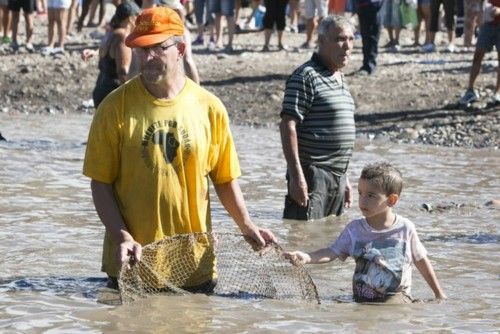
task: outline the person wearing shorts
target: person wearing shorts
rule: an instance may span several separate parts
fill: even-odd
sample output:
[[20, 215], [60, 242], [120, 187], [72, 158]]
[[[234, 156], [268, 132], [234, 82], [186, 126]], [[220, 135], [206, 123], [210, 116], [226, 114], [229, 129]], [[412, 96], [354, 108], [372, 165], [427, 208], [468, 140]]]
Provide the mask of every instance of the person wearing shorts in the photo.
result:
[[279, 50], [285, 50], [286, 48], [283, 44], [282, 37], [283, 39], [283, 32], [286, 26], [286, 8], [288, 1], [286, 0], [265, 0], [266, 11], [263, 22], [264, 22], [264, 32], [265, 42], [263, 47], [263, 51], [266, 52], [270, 50], [269, 47], [270, 39], [275, 25], [277, 30], [278, 42], [278, 46]]
[[[479, 95], [474, 89], [474, 84], [480, 72], [481, 64], [485, 54], [493, 49], [494, 45], [496, 49], [498, 58], [500, 61], [500, 0], [489, 0], [484, 13], [484, 17], [485, 23], [481, 26], [475, 49], [472, 66], [470, 71], [468, 87], [464, 95], [459, 102], [460, 104], [465, 105], [476, 101], [479, 99]], [[500, 72], [497, 63], [497, 77], [495, 91], [491, 101], [495, 104], [500, 104]]]
[[235, 29], [235, 19], [234, 15], [235, 7], [235, 0], [209, 0], [209, 6], [211, 14], [215, 15], [215, 40], [216, 48], [223, 48], [222, 33], [222, 25], [221, 27], [222, 15], [226, 18], [228, 33], [228, 41], [226, 45], [226, 51], [231, 52], [233, 51], [233, 40]]
[[36, 10], [36, 0], [8, 0], [8, 8], [12, 13], [12, 40], [11, 47], [13, 51], [17, 51], [19, 47], [17, 36], [18, 30], [20, 10], [22, 9], [25, 21], [26, 41], [26, 49], [31, 52], [35, 49], [32, 44], [33, 28], [33, 21], [34, 13]]
[[[43, 49], [42, 52], [44, 54], [51, 54], [64, 53], [64, 43], [66, 34], [68, 11], [71, 5], [71, 0], [48, 0], [48, 46]], [[55, 47], [55, 30], [57, 26], [58, 40], [58, 47]]]
[[436, 52], [435, 41], [435, 36], [439, 29], [439, 17], [441, 3], [443, 5], [445, 14], [445, 24], [447, 29], [448, 41], [448, 45], [445, 50], [445, 51], [450, 53], [455, 52], [455, 14], [456, 0], [431, 0], [431, 11], [429, 35], [430, 42], [422, 48], [423, 52]]
[[0, 22], [2, 29], [3, 33], [1, 43], [3, 44], [12, 42], [8, 36], [10, 29], [10, 12], [8, 8], [8, 0], [0, 0]]
[[425, 40], [423, 45], [429, 44], [430, 40], [430, 34], [429, 30], [430, 26], [430, 0], [418, 0], [417, 13], [418, 17], [418, 21], [414, 31], [414, 46], [419, 46], [420, 44], [419, 39], [420, 41], [420, 32], [422, 20], [425, 24]]
[[328, 9], [328, 0], [305, 0], [304, 4], [304, 8], [306, 21], [306, 40], [301, 46], [301, 48], [308, 49], [312, 48], [312, 42], [313, 34], [315, 30], [323, 18], [327, 15]]
[[483, 0], [469, 0], [464, 3], [464, 47], [472, 47], [472, 40], [476, 27], [480, 25], [482, 21], [482, 7]]

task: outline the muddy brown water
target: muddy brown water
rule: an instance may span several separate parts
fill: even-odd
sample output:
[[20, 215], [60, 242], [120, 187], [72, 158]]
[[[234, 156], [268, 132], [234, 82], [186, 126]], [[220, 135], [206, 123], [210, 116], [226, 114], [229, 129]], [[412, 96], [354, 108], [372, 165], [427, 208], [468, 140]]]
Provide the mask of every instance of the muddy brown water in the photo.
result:
[[[358, 140], [349, 173], [354, 185], [363, 165], [378, 160], [387, 160], [396, 164], [403, 172], [406, 182], [402, 198], [396, 211], [414, 221], [441, 282], [450, 299], [444, 303], [425, 303], [401, 306], [385, 305], [362, 305], [351, 302], [351, 280], [354, 264], [351, 260], [307, 267], [318, 286], [322, 304], [299, 303], [282, 300], [236, 299], [201, 295], [157, 297], [122, 306], [111, 306], [96, 302], [104, 285], [104, 275], [99, 272], [103, 230], [92, 205], [88, 181], [81, 173], [86, 137], [91, 119], [90, 115], [61, 115], [49, 116], [0, 114], [0, 131], [9, 140], [0, 144], [0, 331], [12, 333], [124, 332], [159, 333], [181, 332], [266, 333], [301, 332], [352, 332], [369, 333], [380, 330], [396, 332], [497, 332], [500, 327], [499, 277], [500, 247], [499, 236], [500, 210], [485, 206], [485, 202], [499, 196], [500, 183], [499, 178], [500, 153], [493, 150], [454, 149]], [[232, 126], [244, 174], [240, 180], [248, 207], [255, 222], [274, 231], [284, 248], [310, 250], [326, 245], [335, 239], [346, 223], [360, 215], [357, 204], [342, 217], [306, 223], [281, 220], [281, 214], [285, 189], [285, 166], [277, 129], [260, 129]], [[218, 202], [214, 201], [214, 226], [216, 231], [237, 231]], [[413, 296], [424, 300], [432, 298], [432, 293], [418, 273], [414, 270]], [[428, 213], [420, 208], [423, 203], [444, 206], [444, 210]]]

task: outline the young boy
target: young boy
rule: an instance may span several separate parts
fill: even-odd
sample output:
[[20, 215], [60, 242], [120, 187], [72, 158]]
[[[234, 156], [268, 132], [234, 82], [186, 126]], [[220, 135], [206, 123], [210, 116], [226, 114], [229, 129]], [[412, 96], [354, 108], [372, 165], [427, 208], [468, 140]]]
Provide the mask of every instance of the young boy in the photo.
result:
[[359, 200], [359, 207], [364, 217], [353, 221], [347, 225], [339, 237], [331, 246], [308, 253], [297, 251], [284, 253], [285, 257], [295, 264], [305, 264], [309, 263], [318, 264], [326, 263], [338, 258], [343, 261], [350, 255], [355, 259], [356, 265], [353, 280], [353, 291], [354, 299], [358, 302], [384, 302], [388, 301], [408, 303], [413, 301], [410, 295], [411, 285], [411, 264], [414, 263], [439, 300], [447, 298], [440, 286], [431, 264], [428, 259], [426, 250], [419, 240], [414, 224], [407, 219], [393, 213], [392, 209], [397, 203], [403, 186], [402, 175], [396, 168], [386, 163], [376, 163], [366, 166], [363, 170], [358, 184]]

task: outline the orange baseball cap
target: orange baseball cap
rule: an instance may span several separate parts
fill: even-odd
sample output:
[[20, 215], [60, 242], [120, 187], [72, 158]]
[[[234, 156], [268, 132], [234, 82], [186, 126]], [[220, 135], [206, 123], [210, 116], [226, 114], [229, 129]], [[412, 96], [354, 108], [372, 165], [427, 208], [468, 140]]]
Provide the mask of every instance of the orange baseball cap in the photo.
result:
[[160, 43], [173, 36], [183, 36], [184, 32], [184, 25], [178, 13], [170, 8], [162, 7], [155, 7], [153, 8], [145, 9], [136, 18], [134, 30], [126, 37], [125, 44], [129, 47], [133, 48], [140, 47], [146, 47]]

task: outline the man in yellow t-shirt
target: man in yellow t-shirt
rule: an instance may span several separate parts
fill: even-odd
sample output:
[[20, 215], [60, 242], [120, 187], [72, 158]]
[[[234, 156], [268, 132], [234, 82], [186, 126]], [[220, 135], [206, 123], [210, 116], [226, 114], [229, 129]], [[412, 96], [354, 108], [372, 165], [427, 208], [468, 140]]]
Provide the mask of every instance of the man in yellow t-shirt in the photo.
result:
[[[176, 234], [211, 231], [211, 224], [207, 177], [211, 179], [221, 202], [243, 233], [263, 247], [267, 242], [276, 241], [274, 235], [268, 230], [257, 227], [251, 222], [237, 179], [240, 175], [239, 164], [229, 126], [228, 116], [224, 106], [219, 99], [186, 77], [182, 67], [185, 45], [183, 38], [184, 25], [176, 12], [163, 6], [145, 10], [137, 17], [135, 30], [126, 38], [126, 45], [137, 50], [141, 74], [127, 82], [106, 97], [99, 106], [90, 130], [84, 164], [83, 173], [92, 179], [91, 183], [92, 195], [97, 212], [106, 229], [104, 245], [102, 270], [116, 280], [121, 265], [129, 255], [140, 261], [142, 245]], [[189, 281], [186, 286], [200, 285], [214, 276], [213, 267]]]

